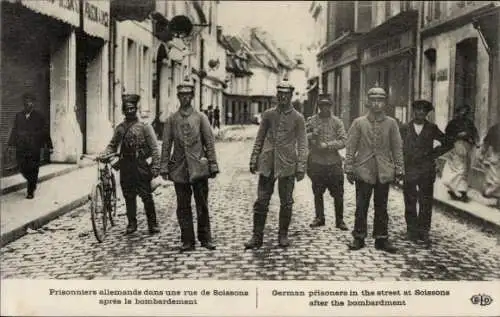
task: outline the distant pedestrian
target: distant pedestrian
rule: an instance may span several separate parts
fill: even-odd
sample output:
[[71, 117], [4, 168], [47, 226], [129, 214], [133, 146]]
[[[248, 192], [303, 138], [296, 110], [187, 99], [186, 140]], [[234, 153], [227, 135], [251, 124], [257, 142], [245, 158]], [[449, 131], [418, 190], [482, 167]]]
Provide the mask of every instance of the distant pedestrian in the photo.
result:
[[[122, 96], [122, 110], [125, 117], [124, 121], [117, 126], [115, 130], [112, 138], [102, 155], [103, 156], [119, 151], [120, 161], [119, 160], [120, 179], [120, 183], [125, 201], [128, 223], [125, 234], [129, 234], [134, 233], [137, 229], [137, 196], [140, 197], [144, 205], [144, 209], [146, 214], [149, 233], [154, 234], [159, 233], [158, 225], [154, 200], [152, 194], [151, 180], [159, 176], [160, 158], [156, 135], [152, 126], [144, 122], [140, 122], [137, 115], [138, 107], [140, 96], [135, 94], [126, 94]], [[146, 161], [151, 158], [151, 165]]]
[[[500, 123], [497, 123], [488, 130], [487, 134], [483, 140], [483, 145], [481, 150], [480, 157], [485, 168], [485, 181], [482, 193], [485, 197], [492, 198], [496, 198], [500, 203]], [[496, 205], [500, 207], [500, 204]]]
[[325, 226], [324, 202], [323, 198], [324, 194], [327, 189], [332, 197], [334, 198], [336, 227], [342, 230], [348, 230], [343, 220], [344, 204], [344, 174], [342, 166], [342, 158], [337, 150], [345, 149], [346, 135], [344, 125], [340, 119], [332, 114], [331, 109], [333, 104], [328, 94], [320, 96], [318, 103], [319, 107], [319, 113], [311, 117], [308, 121], [308, 125], [311, 129], [308, 138], [310, 148], [307, 167], [307, 172], [312, 182], [312, 188], [314, 196], [315, 212], [315, 219], [309, 226], [314, 227]]
[[10, 147], [15, 148], [17, 164], [22, 175], [27, 181], [27, 199], [33, 199], [35, 191], [37, 187], [40, 163], [41, 149], [47, 147], [52, 154], [53, 146], [50, 136], [50, 131], [45, 118], [35, 107], [36, 99], [34, 95], [26, 92], [23, 96], [24, 110], [16, 114], [12, 131], [9, 138], [8, 145]]
[[397, 121], [384, 113], [387, 95], [382, 88], [376, 87], [368, 90], [368, 114], [354, 120], [349, 130], [346, 148], [345, 170], [348, 180], [351, 184], [356, 183], [356, 202], [355, 223], [353, 233], [354, 240], [349, 246], [351, 250], [358, 250], [364, 247], [367, 234], [367, 216], [371, 197], [374, 191], [374, 207], [375, 211], [373, 233], [375, 240], [375, 248], [391, 253], [398, 251], [388, 240], [388, 214], [387, 210], [388, 196], [390, 184], [396, 180], [403, 178], [404, 170], [402, 143]]
[[456, 110], [455, 118], [449, 122], [445, 130], [446, 138], [446, 145], [451, 151], [445, 156], [446, 160], [443, 170], [441, 180], [448, 190], [448, 193], [452, 199], [459, 200], [465, 202], [470, 201], [467, 194], [468, 188], [468, 184], [467, 177], [471, 161], [471, 155], [473, 147], [479, 143], [479, 135], [473, 121], [470, 117], [471, 113], [471, 109], [469, 105], [464, 105]]
[[161, 174], [164, 179], [173, 181], [177, 199], [177, 217], [181, 232], [182, 244], [179, 251], [183, 252], [195, 250], [195, 239], [191, 201], [193, 194], [196, 205], [198, 230], [197, 235], [202, 247], [213, 251], [216, 247], [212, 240], [208, 204], [209, 185], [208, 178], [215, 178], [219, 171], [216, 157], [214, 136], [210, 124], [206, 115], [195, 110], [191, 104], [194, 97], [194, 86], [190, 81], [186, 81], [177, 86], [177, 95], [180, 102], [180, 107], [178, 111], [169, 116], [165, 124], [163, 139], [161, 165]]
[[214, 128], [220, 129], [220, 109], [217, 105], [214, 111], [214, 125], [213, 123]]
[[207, 114], [210, 125], [211, 126], [213, 126], [214, 116], [214, 112], [213, 107], [211, 104], [208, 108], [208, 112]]
[[277, 108], [273, 108], [264, 112], [257, 134], [250, 161], [250, 170], [251, 174], [259, 173], [258, 190], [258, 196], [253, 208], [253, 234], [251, 239], [245, 243], [245, 249], [252, 249], [261, 248], [263, 241], [263, 233], [269, 208], [269, 203], [274, 190], [275, 181], [278, 180], [278, 188], [280, 199], [279, 224], [279, 245], [286, 248], [289, 244], [288, 231], [291, 222], [293, 202], [293, 192], [295, 184], [295, 177], [299, 182], [304, 178], [307, 158], [307, 142], [304, 117], [291, 106], [291, 99], [294, 88], [286, 81], [277, 85], [277, 93], [279, 104]]
[[[434, 123], [429, 122], [426, 118], [429, 112], [433, 111], [433, 106], [429, 101], [423, 100], [418, 100], [412, 103], [413, 115], [413, 119], [408, 124], [402, 125], [401, 131], [403, 146], [405, 173], [403, 186], [405, 206], [405, 216], [407, 227], [407, 236], [409, 240], [414, 241], [420, 240], [426, 243], [429, 243], [429, 232], [431, 225], [432, 207], [434, 191], [434, 184], [436, 177], [436, 165], [435, 160], [444, 153], [445, 135]], [[438, 141], [441, 145], [435, 149], [434, 145], [434, 141]], [[418, 213], [417, 211], [417, 201], [419, 208]]]

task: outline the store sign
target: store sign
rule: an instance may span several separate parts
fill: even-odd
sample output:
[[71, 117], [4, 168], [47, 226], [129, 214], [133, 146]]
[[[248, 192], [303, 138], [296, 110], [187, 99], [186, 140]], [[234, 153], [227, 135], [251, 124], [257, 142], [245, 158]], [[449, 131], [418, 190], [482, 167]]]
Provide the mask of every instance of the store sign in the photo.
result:
[[413, 32], [409, 31], [404, 33], [393, 36], [388, 38], [382, 39], [375, 44], [368, 48], [363, 51], [363, 60], [366, 62], [370, 60], [378, 59], [383, 58], [390, 55], [399, 50], [413, 45]]
[[437, 81], [447, 81], [448, 79], [448, 69], [441, 69], [439, 70], [438, 70], [436, 75]]
[[79, 26], [80, 4], [79, 0], [39, 0], [35, 1], [31, 0], [21, 0], [22, 5], [34, 11], [60, 20], [77, 27]]
[[93, 36], [99, 37], [107, 40], [109, 36], [110, 10], [110, 2], [101, 0], [84, 0], [84, 31], [89, 34]]

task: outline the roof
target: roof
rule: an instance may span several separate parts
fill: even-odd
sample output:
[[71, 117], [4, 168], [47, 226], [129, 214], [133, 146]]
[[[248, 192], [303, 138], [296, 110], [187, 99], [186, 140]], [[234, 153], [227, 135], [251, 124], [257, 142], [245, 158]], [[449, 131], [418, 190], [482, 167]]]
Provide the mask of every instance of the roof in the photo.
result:
[[249, 29], [250, 36], [256, 38], [272, 55], [278, 62], [278, 63], [287, 68], [292, 68], [295, 64], [281, 47], [279, 47], [269, 33], [257, 27], [254, 27]]

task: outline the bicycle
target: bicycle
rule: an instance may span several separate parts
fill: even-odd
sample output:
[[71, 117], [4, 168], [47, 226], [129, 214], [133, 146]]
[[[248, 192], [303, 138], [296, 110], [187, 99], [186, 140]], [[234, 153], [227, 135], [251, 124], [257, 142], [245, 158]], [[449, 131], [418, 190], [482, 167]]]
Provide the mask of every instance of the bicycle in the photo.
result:
[[115, 175], [112, 170], [111, 163], [112, 159], [119, 155], [114, 153], [101, 157], [90, 156], [83, 154], [80, 159], [87, 158], [97, 162], [97, 171], [98, 181], [93, 187], [89, 196], [89, 199], [91, 203], [91, 216], [92, 226], [96, 239], [101, 243], [103, 242], [106, 234], [108, 223], [108, 219], [111, 226], [114, 226], [114, 217], [116, 217], [117, 203], [117, 191]]

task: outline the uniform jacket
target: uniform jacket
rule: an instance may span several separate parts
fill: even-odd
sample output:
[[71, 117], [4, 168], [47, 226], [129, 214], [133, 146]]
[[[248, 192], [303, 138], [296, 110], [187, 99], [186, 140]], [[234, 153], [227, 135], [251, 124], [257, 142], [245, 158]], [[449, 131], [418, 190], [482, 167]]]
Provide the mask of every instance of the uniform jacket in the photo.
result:
[[[323, 117], [319, 114], [317, 114], [308, 119], [308, 125], [312, 131], [307, 134], [309, 146], [309, 162], [321, 165], [333, 165], [342, 163], [342, 159], [338, 151], [345, 147], [345, 143], [347, 138], [343, 122], [337, 117], [332, 115], [327, 117]], [[319, 146], [320, 141], [326, 143], [327, 147], [326, 149], [320, 149]], [[317, 130], [317, 134], [313, 132]]]
[[49, 148], [53, 147], [48, 126], [46, 125], [46, 121], [42, 114], [36, 110], [32, 110], [30, 115], [27, 119], [24, 111], [17, 113], [15, 117], [14, 125], [9, 138], [8, 145], [16, 147], [17, 151], [38, 152], [45, 146]]
[[[105, 155], [117, 152], [122, 142], [123, 137], [124, 139], [120, 151], [124, 156], [134, 156], [142, 161], [151, 158], [151, 162], [150, 166], [152, 174], [157, 174], [160, 167], [160, 157], [158, 145], [155, 133], [151, 125], [137, 120], [130, 122], [124, 121], [116, 127], [112, 138], [102, 155]], [[130, 126], [131, 126], [127, 132], [126, 129]]]
[[402, 146], [402, 142], [397, 121], [393, 118], [383, 115], [377, 119], [370, 114], [358, 118], [354, 120], [349, 130], [348, 135], [346, 149], [345, 172], [354, 174], [359, 179], [367, 183], [374, 184], [378, 181], [381, 183], [388, 183], [394, 181], [396, 174], [402, 175], [404, 171], [404, 166]]
[[163, 134], [162, 156], [160, 174], [168, 174], [172, 181], [178, 183], [189, 183], [190, 168], [191, 162], [198, 160], [203, 157], [207, 158], [209, 165], [209, 169], [211, 173], [218, 173], [219, 171], [216, 155], [215, 146], [215, 141], [209, 121], [206, 115], [191, 108], [187, 112], [180, 109], [169, 117], [166, 121]]
[[305, 172], [307, 157], [307, 140], [305, 126], [305, 121], [302, 115], [292, 107], [282, 111], [277, 108], [271, 108], [263, 113], [262, 118], [256, 138], [250, 160], [250, 165], [256, 167], [259, 173], [266, 177], [270, 177], [272, 174], [276, 178], [295, 175], [296, 172]]
[[[428, 175], [435, 176], [436, 169], [435, 160], [436, 159], [445, 152], [444, 147], [446, 139], [444, 133], [433, 123], [426, 120], [424, 124], [421, 132], [418, 136], [414, 127], [414, 122], [413, 120], [406, 124], [402, 125], [401, 130], [401, 134], [403, 142], [403, 148], [405, 172], [405, 179], [410, 180], [414, 180], [421, 175]], [[434, 148], [434, 139], [440, 142], [441, 146]]]

